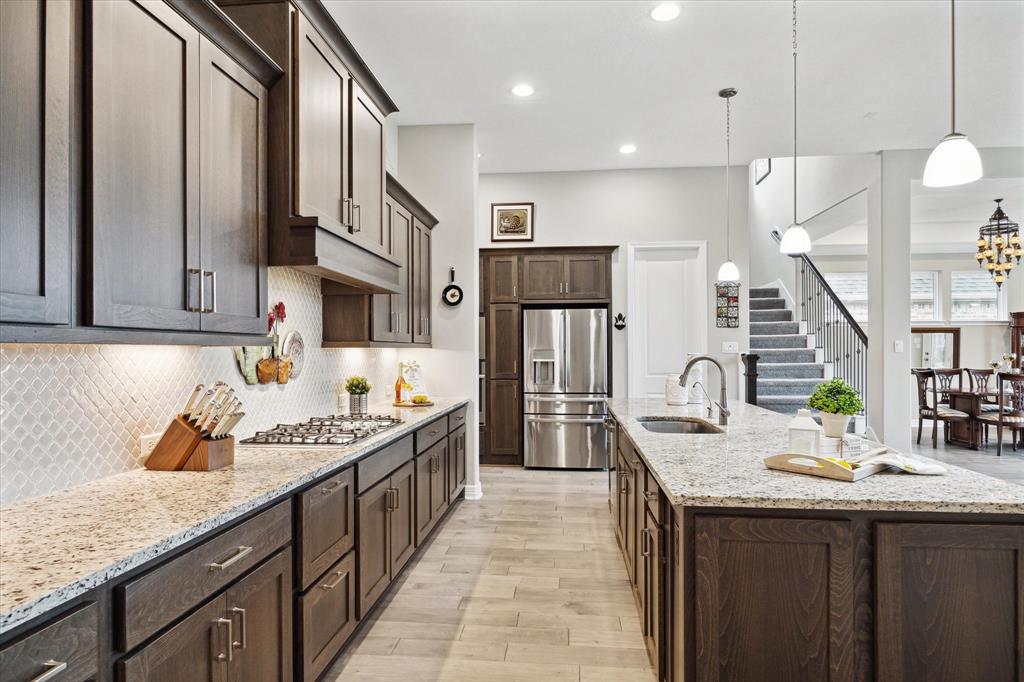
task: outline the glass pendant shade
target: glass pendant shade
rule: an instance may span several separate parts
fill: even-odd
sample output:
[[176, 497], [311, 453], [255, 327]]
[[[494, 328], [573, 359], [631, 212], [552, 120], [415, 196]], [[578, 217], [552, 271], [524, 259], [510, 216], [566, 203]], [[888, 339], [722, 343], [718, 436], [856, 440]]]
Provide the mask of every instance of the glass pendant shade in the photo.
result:
[[740, 280], [740, 273], [735, 263], [730, 260], [726, 260], [720, 267], [718, 273], [717, 280], [721, 282], [736, 282]]
[[811, 251], [811, 241], [808, 233], [801, 225], [794, 223], [789, 226], [783, 235], [780, 244], [780, 253], [787, 255], [800, 255]]
[[952, 133], [942, 139], [929, 156], [923, 173], [923, 184], [927, 187], [951, 187], [970, 183], [980, 179], [984, 174], [979, 152], [964, 134]]

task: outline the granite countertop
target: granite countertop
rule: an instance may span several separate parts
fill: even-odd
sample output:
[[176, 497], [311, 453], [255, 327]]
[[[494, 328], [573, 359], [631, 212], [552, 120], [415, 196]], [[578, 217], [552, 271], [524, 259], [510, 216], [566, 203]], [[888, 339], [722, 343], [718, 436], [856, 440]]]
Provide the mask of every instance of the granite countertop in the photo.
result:
[[[847, 482], [765, 469], [763, 458], [786, 451], [788, 443], [787, 424], [792, 418], [744, 403], [729, 405], [732, 412], [725, 434], [664, 434], [647, 431], [636, 418], [643, 416], [706, 418], [706, 410], [694, 405], [676, 407], [666, 405], [663, 400], [609, 400], [610, 409], [675, 505], [691, 506], [975, 513], [1024, 514], [1024, 487], [942, 462], [949, 472], [939, 477], [898, 473], [879, 473], [857, 482]], [[717, 411], [710, 423], [717, 424]]]
[[403, 423], [349, 447], [237, 446], [234, 465], [212, 472], [162, 472], [138, 469], [0, 508], [0, 634], [134, 568], [164, 554], [318, 478], [358, 460], [383, 445], [405, 436], [427, 421], [468, 403], [465, 399], [436, 398], [432, 407], [394, 408], [389, 404], [369, 406], [372, 414], [392, 414], [402, 419]]

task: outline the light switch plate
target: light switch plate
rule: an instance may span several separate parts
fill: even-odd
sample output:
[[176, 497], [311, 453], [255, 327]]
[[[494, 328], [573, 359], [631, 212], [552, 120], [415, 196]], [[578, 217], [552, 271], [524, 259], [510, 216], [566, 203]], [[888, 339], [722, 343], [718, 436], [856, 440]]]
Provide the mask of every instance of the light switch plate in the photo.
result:
[[893, 353], [904, 353], [904, 344], [903, 340], [894, 340], [893, 345]]
[[161, 432], [157, 433], [143, 434], [140, 439], [140, 448], [142, 457], [147, 457], [153, 450], [163, 434]]
[[734, 341], [727, 341], [722, 343], [722, 353], [739, 353], [739, 346], [738, 342]]

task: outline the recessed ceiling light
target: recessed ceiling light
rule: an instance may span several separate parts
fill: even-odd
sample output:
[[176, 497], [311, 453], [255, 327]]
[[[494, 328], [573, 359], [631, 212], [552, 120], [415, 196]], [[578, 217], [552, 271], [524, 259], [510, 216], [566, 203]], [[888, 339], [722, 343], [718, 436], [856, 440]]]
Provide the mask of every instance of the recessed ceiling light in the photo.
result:
[[665, 2], [658, 5], [651, 10], [650, 15], [653, 20], [659, 22], [667, 22], [676, 19], [680, 13], [680, 7], [675, 3], [669, 2]]
[[534, 88], [530, 85], [526, 83], [521, 83], [516, 85], [512, 89], [512, 93], [519, 97], [528, 97], [534, 94]]
[[636, 145], [627, 143], [620, 146], [618, 151], [623, 154], [631, 154], [637, 151]]

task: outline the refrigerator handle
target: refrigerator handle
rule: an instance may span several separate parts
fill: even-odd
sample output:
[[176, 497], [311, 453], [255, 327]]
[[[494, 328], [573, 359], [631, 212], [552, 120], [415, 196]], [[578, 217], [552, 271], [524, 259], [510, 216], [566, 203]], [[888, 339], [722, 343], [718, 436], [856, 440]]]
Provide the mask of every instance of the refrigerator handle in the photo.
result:
[[570, 368], [570, 344], [568, 318], [568, 311], [564, 309], [561, 311], [562, 331], [563, 374], [562, 381], [562, 391], [570, 391], [569, 380], [571, 375]]

